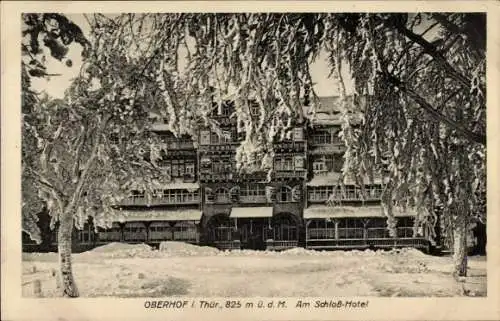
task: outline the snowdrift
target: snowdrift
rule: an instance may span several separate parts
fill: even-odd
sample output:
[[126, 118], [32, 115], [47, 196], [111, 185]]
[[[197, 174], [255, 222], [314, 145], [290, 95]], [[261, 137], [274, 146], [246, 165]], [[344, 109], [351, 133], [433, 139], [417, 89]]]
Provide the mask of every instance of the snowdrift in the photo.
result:
[[159, 246], [159, 251], [163, 254], [174, 256], [207, 256], [216, 255], [220, 252], [218, 249], [206, 246], [199, 246], [187, 243], [181, 242], [169, 241], [161, 242]]
[[146, 244], [130, 244], [115, 242], [101, 246], [97, 247], [89, 251], [78, 254], [77, 253], [77, 257], [94, 257], [117, 258], [127, 258], [131, 257], [146, 258], [152, 258], [156, 256], [153, 248]]

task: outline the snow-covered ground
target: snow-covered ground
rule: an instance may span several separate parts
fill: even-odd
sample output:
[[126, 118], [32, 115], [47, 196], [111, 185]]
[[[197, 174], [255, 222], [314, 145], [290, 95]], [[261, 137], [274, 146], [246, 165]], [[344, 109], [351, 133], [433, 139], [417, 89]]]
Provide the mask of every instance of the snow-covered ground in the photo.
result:
[[[159, 250], [154, 250], [145, 244], [135, 245], [113, 243], [82, 253], [73, 255], [73, 268], [76, 281], [82, 297], [161, 297], [178, 296], [201, 297], [250, 297], [254, 296], [277, 297], [385, 296], [403, 296], [407, 297], [428, 296], [486, 296], [486, 257], [470, 257], [469, 262], [469, 275], [463, 283], [457, 283], [451, 276], [451, 258], [430, 256], [413, 249], [386, 251], [339, 251], [319, 252], [299, 248], [281, 252], [237, 251], [226, 252], [207, 247], [202, 247], [176, 242], [165, 242]], [[52, 297], [57, 295], [55, 272], [58, 258], [56, 253], [23, 253], [23, 296], [34, 296], [35, 283], [41, 283], [41, 297]]]

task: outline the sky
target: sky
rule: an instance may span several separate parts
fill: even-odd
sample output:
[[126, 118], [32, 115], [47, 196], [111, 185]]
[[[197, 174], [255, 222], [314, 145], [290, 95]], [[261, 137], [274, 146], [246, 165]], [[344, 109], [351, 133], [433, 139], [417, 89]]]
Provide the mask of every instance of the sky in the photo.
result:
[[[72, 44], [67, 57], [73, 61], [72, 67], [67, 67], [65, 63], [52, 58], [45, 47], [47, 59], [46, 65], [49, 73], [61, 75], [57, 76], [53, 76], [48, 79], [34, 79], [32, 83], [33, 89], [38, 92], [45, 91], [51, 96], [55, 98], [62, 98], [66, 89], [69, 87], [71, 80], [78, 75], [82, 62], [81, 52], [82, 48], [79, 44]], [[335, 96], [339, 94], [338, 89], [338, 84], [333, 78], [329, 78], [329, 68], [326, 55], [322, 53], [315, 62], [311, 64], [311, 76], [315, 84], [314, 88], [318, 96]], [[83, 14], [69, 14], [68, 17], [80, 27], [86, 36], [89, 36], [90, 29], [88, 23]], [[347, 67], [342, 70], [344, 80], [348, 89], [353, 87]]]

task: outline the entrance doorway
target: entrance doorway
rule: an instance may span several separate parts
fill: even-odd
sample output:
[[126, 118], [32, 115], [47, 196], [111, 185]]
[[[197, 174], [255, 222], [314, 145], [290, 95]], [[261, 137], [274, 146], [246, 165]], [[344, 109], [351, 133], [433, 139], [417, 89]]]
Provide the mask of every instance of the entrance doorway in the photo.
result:
[[265, 242], [266, 236], [266, 231], [268, 228], [269, 222], [268, 218], [247, 218], [243, 219], [238, 219], [238, 230], [240, 233], [240, 238], [242, 249], [265, 250], [266, 246]]

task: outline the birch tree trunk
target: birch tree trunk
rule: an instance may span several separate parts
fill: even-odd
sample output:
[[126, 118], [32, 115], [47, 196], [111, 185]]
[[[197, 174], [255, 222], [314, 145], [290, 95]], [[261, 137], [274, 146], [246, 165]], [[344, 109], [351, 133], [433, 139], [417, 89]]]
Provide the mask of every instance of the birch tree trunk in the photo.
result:
[[453, 229], [453, 245], [454, 249], [453, 254], [453, 275], [456, 279], [458, 277], [463, 277], [467, 276], [467, 239], [466, 226], [465, 222], [458, 222]]
[[60, 271], [60, 282], [62, 294], [63, 297], [78, 297], [79, 295], [73, 275], [72, 270], [71, 256], [72, 248], [71, 249], [72, 243], [73, 217], [71, 213], [65, 212], [60, 221], [58, 236], [58, 247]]

